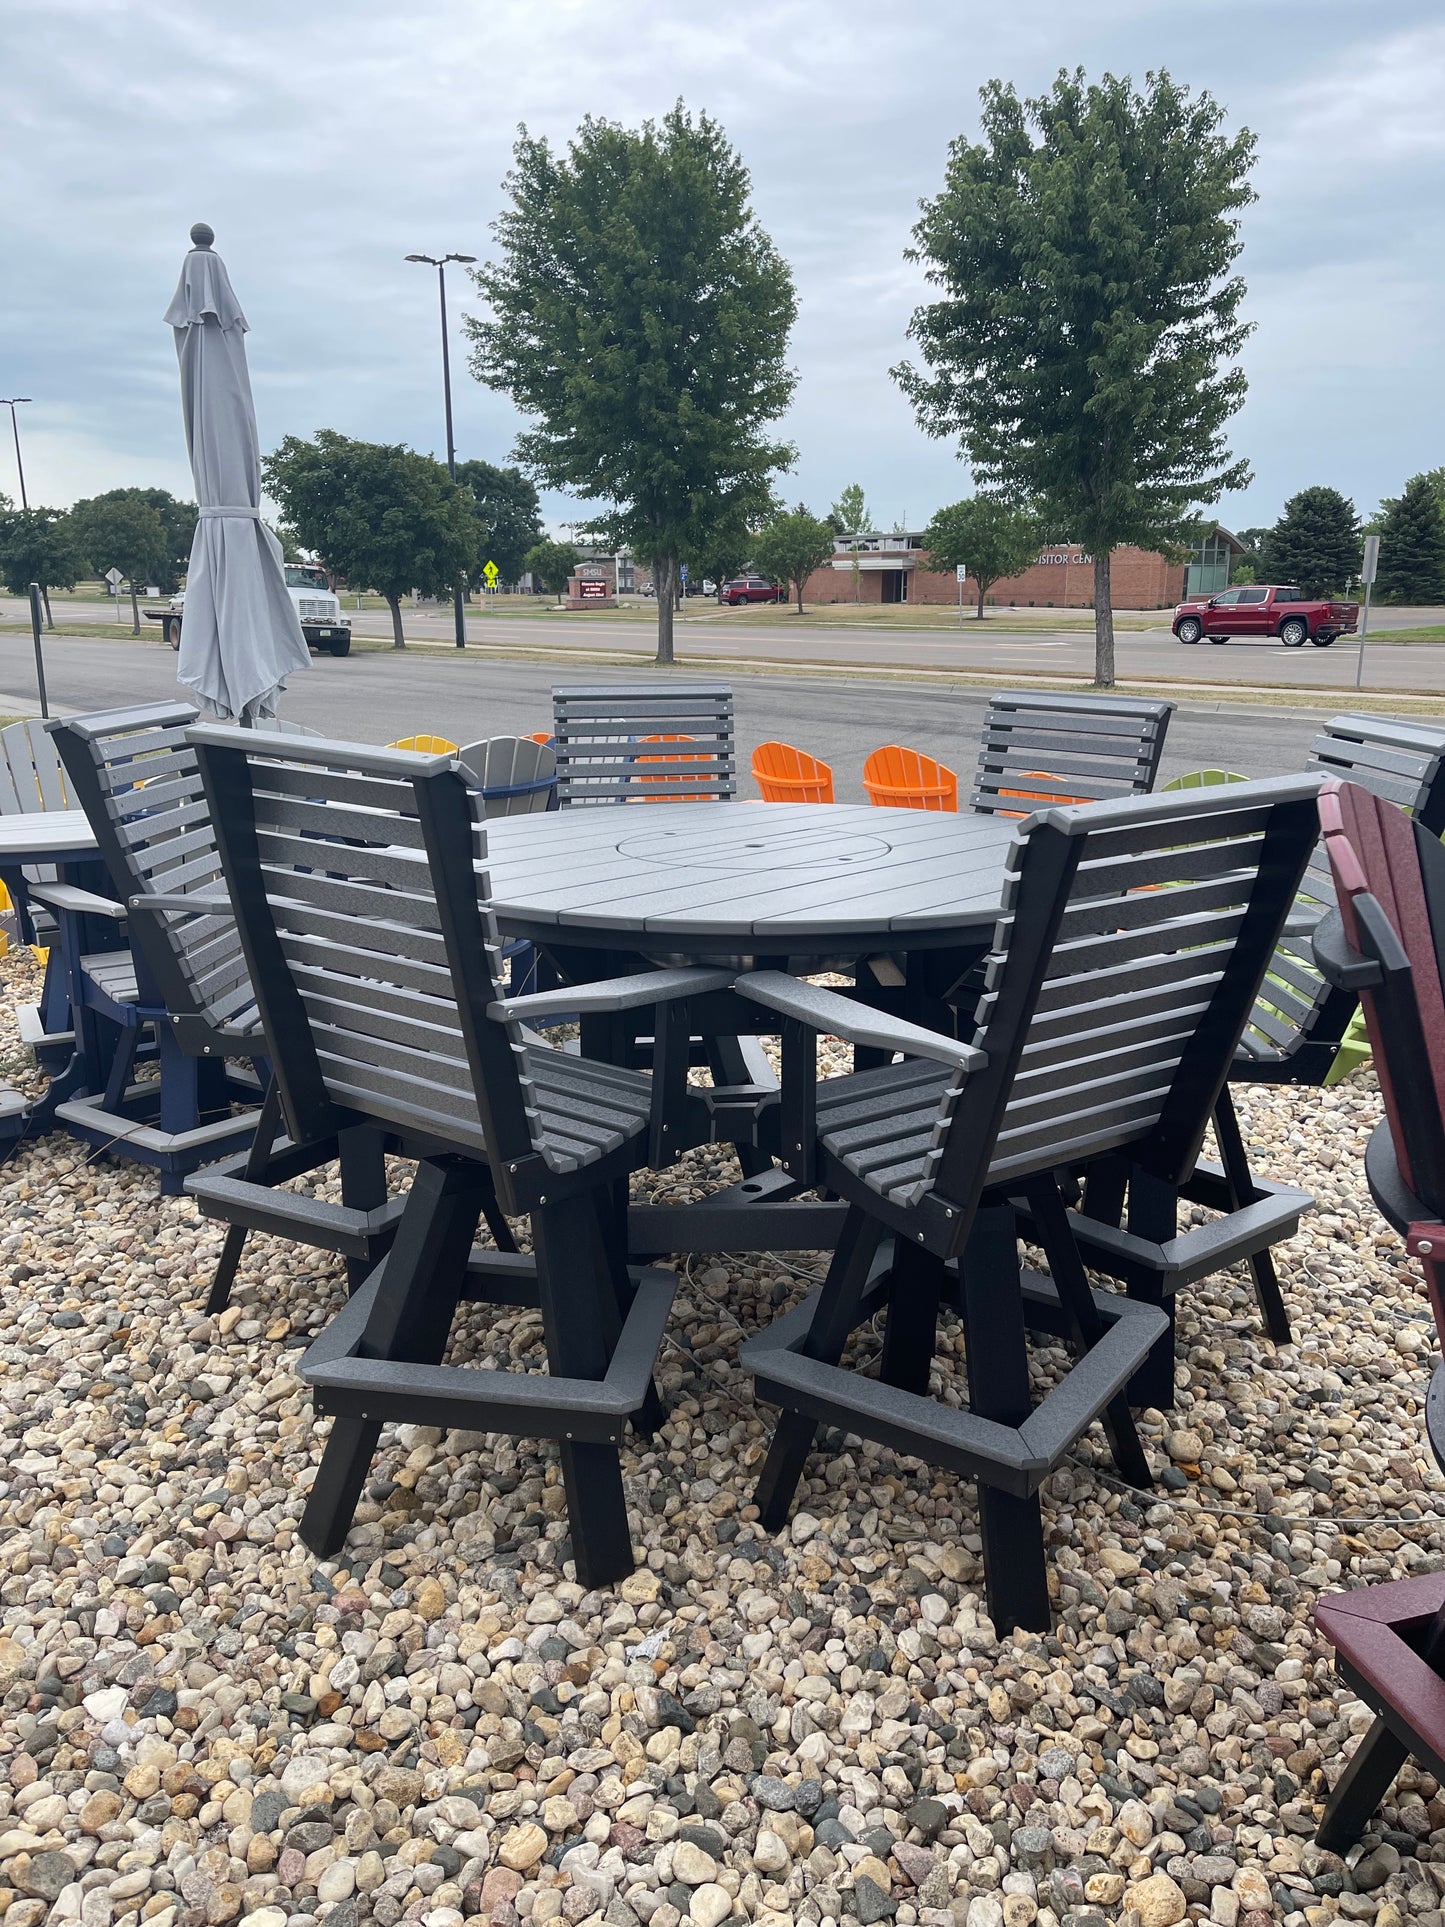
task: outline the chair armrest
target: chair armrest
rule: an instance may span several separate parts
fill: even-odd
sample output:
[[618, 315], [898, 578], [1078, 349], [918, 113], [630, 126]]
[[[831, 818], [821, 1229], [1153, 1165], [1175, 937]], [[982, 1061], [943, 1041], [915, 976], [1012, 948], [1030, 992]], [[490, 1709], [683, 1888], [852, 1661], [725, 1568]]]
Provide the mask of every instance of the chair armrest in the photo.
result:
[[817, 1032], [833, 1033], [852, 1043], [921, 1057], [966, 1070], [982, 1069], [987, 1054], [974, 1047], [781, 972], [761, 972], [737, 976], [733, 986], [735, 991]]
[[727, 989], [733, 984], [733, 971], [682, 966], [496, 1001], [488, 1006], [487, 1015], [498, 1022], [518, 1019], [529, 1022], [552, 1015], [606, 1015], [673, 1002], [686, 997]]
[[1383, 983], [1384, 973], [1379, 962], [1354, 950], [1348, 943], [1339, 910], [1331, 910], [1316, 927], [1312, 943], [1314, 959], [1322, 975], [1334, 988], [1355, 990]]
[[44, 903], [52, 909], [71, 913], [103, 916], [122, 923], [127, 917], [126, 906], [115, 901], [75, 886], [58, 883], [28, 884], [28, 895], [33, 899]]
[[128, 898], [128, 908], [132, 911], [148, 911], [154, 913], [183, 913], [201, 916], [234, 917], [235, 913], [229, 898], [223, 895], [211, 897], [201, 893], [182, 893], [148, 892]]

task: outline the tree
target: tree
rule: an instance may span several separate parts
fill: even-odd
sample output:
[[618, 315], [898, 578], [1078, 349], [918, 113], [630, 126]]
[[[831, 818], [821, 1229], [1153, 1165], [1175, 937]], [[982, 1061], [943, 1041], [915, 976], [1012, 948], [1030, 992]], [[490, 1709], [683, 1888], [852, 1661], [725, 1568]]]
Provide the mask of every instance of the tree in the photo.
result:
[[689, 568], [690, 579], [700, 584], [709, 578], [721, 588], [723, 583], [742, 572], [749, 562], [753, 543], [753, 533], [747, 517], [734, 512], [719, 520], [680, 553], [680, 562]]
[[784, 356], [796, 305], [790, 272], [748, 205], [749, 176], [715, 121], [691, 116], [680, 103], [659, 122], [634, 130], [586, 118], [563, 156], [522, 130], [505, 184], [511, 203], [495, 225], [501, 260], [472, 272], [491, 314], [464, 322], [473, 339], [472, 371], [537, 420], [515, 445], [519, 457], [543, 483], [600, 504], [609, 547], [626, 547], [651, 565], [657, 585], [658, 662], [673, 661], [673, 612], [680, 559], [730, 516], [762, 513], [772, 473], [792, 461], [791, 446], [766, 438], [764, 428], [785, 410], [796, 382]]
[[481, 579], [480, 570], [489, 559], [496, 563], [501, 582], [514, 584], [525, 571], [524, 555], [543, 535], [537, 490], [532, 482], [517, 467], [499, 467], [479, 459], [456, 463], [456, 480], [472, 494], [478, 527], [479, 553], [472, 574], [472, 587]]
[[75, 505], [72, 514], [84, 518], [96, 505], [130, 503], [152, 508], [159, 516], [164, 532], [163, 550], [147, 573], [160, 591], [167, 595], [175, 593], [188, 567], [198, 516], [197, 504], [180, 500], [163, 488], [128, 487], [115, 489]]
[[476, 558], [478, 534], [471, 493], [449, 479], [445, 466], [404, 446], [367, 443], [321, 429], [311, 442], [290, 435], [261, 463], [265, 485], [301, 546], [316, 553], [326, 568], [344, 577], [353, 588], [374, 587], [388, 603], [393, 621], [393, 648], [405, 648], [399, 598], [410, 591], [444, 596], [466, 577]]
[[827, 518], [836, 535], [856, 535], [870, 532], [871, 521], [862, 486], [853, 482], [842, 490], [838, 499], [831, 507]]
[[554, 593], [560, 601], [569, 579], [577, 568], [580, 558], [579, 551], [570, 543], [545, 538], [535, 544], [525, 553], [519, 573], [530, 573], [550, 592]]
[[907, 258], [922, 262], [942, 298], [918, 308], [909, 327], [927, 370], [902, 364], [894, 371], [929, 434], [957, 436], [978, 482], [1036, 504], [1044, 519], [1093, 552], [1097, 685], [1111, 686], [1115, 675], [1109, 554], [1120, 543], [1169, 549], [1181, 543], [1197, 507], [1247, 483], [1248, 465], [1229, 456], [1223, 429], [1245, 397], [1245, 374], [1231, 363], [1249, 332], [1238, 316], [1245, 283], [1230, 271], [1240, 251], [1238, 212], [1249, 203], [1254, 136], [1221, 132], [1223, 111], [1207, 92], [1194, 99], [1165, 73], [1150, 74], [1143, 92], [1111, 74], [1091, 86], [1080, 71], [1059, 73], [1048, 96], [1021, 101], [1012, 87], [991, 81], [982, 91], [982, 142], [954, 141], [942, 193], [925, 207]]
[[799, 616], [804, 613], [804, 588], [809, 576], [833, 555], [835, 538], [830, 523], [815, 518], [804, 504], [800, 503], [791, 511], [779, 510], [756, 532], [752, 544], [752, 560], [759, 573], [778, 583], [794, 585]]
[[75, 540], [94, 573], [102, 576], [114, 567], [130, 582], [134, 633], [139, 635], [138, 584], [154, 580], [159, 584], [172, 546], [162, 518], [156, 507], [142, 499], [142, 490], [120, 489], [75, 503], [70, 514]]
[[983, 621], [985, 594], [994, 582], [1022, 573], [1037, 557], [1041, 543], [1041, 527], [1035, 514], [997, 497], [975, 496], [937, 510], [922, 537], [929, 567], [945, 571], [966, 565], [976, 593], [976, 618]]
[[0, 575], [11, 594], [26, 595], [30, 582], [38, 583], [43, 600], [47, 627], [54, 628], [49, 599], [50, 588], [71, 588], [84, 572], [85, 560], [78, 546], [70, 516], [64, 511], [36, 507], [27, 511], [0, 511]]
[[1400, 498], [1390, 504], [1380, 531], [1380, 547], [1376, 588], [1382, 598], [1397, 603], [1435, 605], [1445, 601], [1445, 515], [1429, 474], [1419, 474], [1408, 481]]
[[1266, 537], [1261, 558], [1265, 581], [1276, 584], [1297, 585], [1311, 598], [1343, 590], [1348, 578], [1359, 574], [1362, 558], [1361, 530], [1353, 502], [1329, 486], [1306, 487], [1287, 502], [1282, 515]]

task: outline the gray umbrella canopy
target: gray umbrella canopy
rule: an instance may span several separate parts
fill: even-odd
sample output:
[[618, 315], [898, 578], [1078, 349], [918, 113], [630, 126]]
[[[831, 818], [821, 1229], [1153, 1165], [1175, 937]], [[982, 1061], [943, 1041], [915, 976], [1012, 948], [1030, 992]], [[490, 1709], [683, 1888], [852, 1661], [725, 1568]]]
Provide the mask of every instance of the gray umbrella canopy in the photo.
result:
[[261, 522], [259, 441], [244, 341], [247, 325], [208, 226], [197, 224], [165, 322], [173, 326], [180, 367], [183, 413], [199, 511], [186, 585], [178, 676], [208, 714], [244, 722], [273, 716], [288, 673], [311, 665], [295, 607], [286, 591], [281, 546]]

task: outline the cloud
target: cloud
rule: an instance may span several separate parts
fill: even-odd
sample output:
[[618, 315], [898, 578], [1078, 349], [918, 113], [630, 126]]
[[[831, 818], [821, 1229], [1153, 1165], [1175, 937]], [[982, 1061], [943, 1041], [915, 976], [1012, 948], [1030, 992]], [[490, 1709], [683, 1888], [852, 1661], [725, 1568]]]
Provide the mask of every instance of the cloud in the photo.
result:
[[[1420, 0], [1368, 15], [1350, 0], [1227, 0], [1206, 11], [1155, 0], [1018, 0], [1006, 10], [932, 0], [674, 0], [423, 0], [402, 10], [391, 0], [255, 0], [229, 12], [159, 0], [11, 0], [0, 21], [8, 107], [0, 135], [0, 390], [37, 396], [25, 422], [33, 498], [57, 502], [123, 481], [187, 485], [173, 349], [162, 320], [193, 220], [211, 221], [253, 328], [249, 346], [264, 443], [324, 426], [441, 452], [442, 432], [435, 282], [406, 252], [486, 251], [517, 122], [563, 142], [586, 112], [634, 122], [682, 98], [719, 116], [751, 167], [757, 212], [795, 268], [801, 307], [792, 355], [802, 377], [786, 431], [801, 451], [785, 492], [822, 506], [856, 478], [885, 512], [918, 520], [968, 487], [952, 449], [922, 437], [888, 376], [923, 284], [901, 258], [919, 198], [937, 191], [950, 138], [975, 126], [975, 90], [994, 74], [1037, 92], [1061, 63], [1135, 73], [1160, 65], [1212, 90], [1261, 134], [1260, 205], [1248, 219], [1252, 397], [1235, 441], [1253, 455], [1260, 482], [1232, 511], [1243, 523], [1263, 519], [1298, 485], [1328, 479], [1371, 501], [1445, 443], [1429, 318], [1441, 306], [1442, 25]], [[508, 402], [472, 382], [453, 336], [458, 450], [504, 458], [520, 425]], [[454, 317], [470, 297], [459, 278], [450, 283]]]

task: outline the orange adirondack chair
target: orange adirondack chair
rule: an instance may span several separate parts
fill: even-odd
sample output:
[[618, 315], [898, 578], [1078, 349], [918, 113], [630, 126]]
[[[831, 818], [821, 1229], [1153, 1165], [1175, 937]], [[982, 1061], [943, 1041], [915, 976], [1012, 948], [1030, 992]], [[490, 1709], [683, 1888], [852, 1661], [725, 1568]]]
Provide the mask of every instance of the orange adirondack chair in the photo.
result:
[[[648, 801], [671, 801], [714, 800], [701, 794], [689, 794], [689, 786], [678, 783], [665, 772], [649, 773], [640, 771], [637, 780], [642, 783], [666, 785], [669, 793], [648, 797]], [[653, 755], [639, 755], [634, 758], [638, 766], [649, 764], [710, 763], [711, 759], [703, 752], [668, 751]], [[697, 741], [695, 737], [686, 734], [657, 734], [637, 739], [643, 743], [685, 743]]]
[[[1095, 800], [1087, 797], [1061, 795], [1052, 790], [1046, 792], [1008, 788], [999, 790], [1000, 795], [1034, 800], [1038, 802], [1062, 805], [1083, 804]], [[1053, 783], [1060, 780], [1050, 772], [1039, 770], [1020, 771], [1022, 778], [1032, 778]], [[997, 811], [1002, 816], [1021, 819], [1030, 812], [1024, 811]]]
[[874, 751], [865, 762], [862, 779], [869, 801], [876, 806], [954, 812], [958, 810], [958, 779], [955, 772], [928, 756], [900, 745], [887, 745]]
[[770, 740], [758, 746], [753, 755], [751, 768], [763, 801], [770, 803], [834, 803], [833, 771], [829, 765], [791, 745]]

